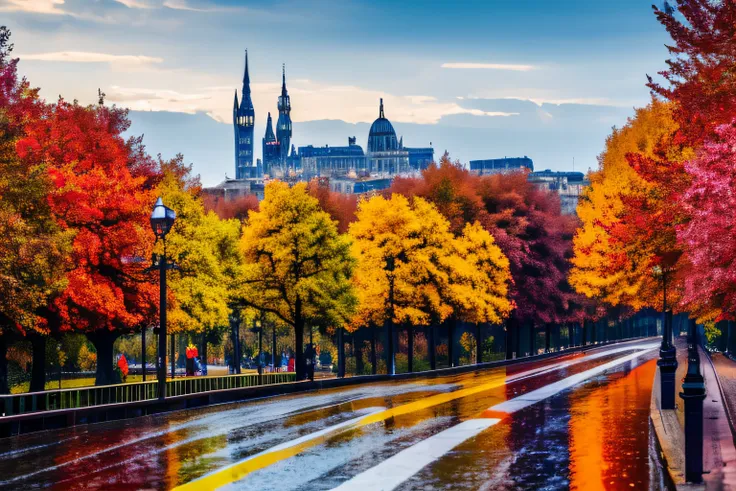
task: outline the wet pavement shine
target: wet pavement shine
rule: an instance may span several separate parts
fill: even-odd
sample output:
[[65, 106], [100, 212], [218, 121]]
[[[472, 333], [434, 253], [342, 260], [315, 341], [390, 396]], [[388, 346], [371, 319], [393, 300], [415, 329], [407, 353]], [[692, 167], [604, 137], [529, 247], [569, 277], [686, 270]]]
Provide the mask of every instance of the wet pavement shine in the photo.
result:
[[649, 408], [658, 344], [650, 340], [595, 349], [587, 352], [451, 376], [372, 384], [298, 394], [19, 436], [0, 440], [0, 489], [160, 489], [295, 490], [368, 489], [533, 490], [661, 489], [660, 477], [650, 449]]

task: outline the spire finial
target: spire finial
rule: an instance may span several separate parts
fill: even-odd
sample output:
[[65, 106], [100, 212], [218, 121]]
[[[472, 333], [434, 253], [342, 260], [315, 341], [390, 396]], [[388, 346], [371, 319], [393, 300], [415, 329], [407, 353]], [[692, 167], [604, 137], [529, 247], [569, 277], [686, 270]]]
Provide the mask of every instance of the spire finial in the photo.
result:
[[285, 63], [282, 63], [282, 86], [285, 87]]
[[384, 118], [384, 111], [383, 100], [384, 99], [380, 98], [380, 105], [379, 114], [379, 118]]
[[244, 87], [244, 91], [250, 91], [250, 87], [249, 86], [250, 82], [249, 75], [248, 52], [246, 48], [245, 53], [245, 65], [243, 83]]

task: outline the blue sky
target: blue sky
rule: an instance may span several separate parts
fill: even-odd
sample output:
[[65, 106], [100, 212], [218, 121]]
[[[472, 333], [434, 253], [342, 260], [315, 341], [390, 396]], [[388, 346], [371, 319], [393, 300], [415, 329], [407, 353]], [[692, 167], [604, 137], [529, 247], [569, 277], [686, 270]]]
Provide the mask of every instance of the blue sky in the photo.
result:
[[[485, 100], [514, 99], [553, 104], [615, 108], [623, 115], [650, 99], [644, 77], [665, 68], [667, 34], [651, 13], [651, 0], [583, 1], [524, 0], [450, 1], [292, 1], [258, 2], [231, 0], [0, 0], [0, 21], [11, 28], [22, 71], [50, 100], [60, 95], [86, 103], [95, 101], [97, 87], [101, 87], [110, 101], [140, 111], [166, 111], [191, 114], [203, 113], [220, 122], [229, 122], [233, 89], [241, 85], [244, 49], [248, 47], [257, 119], [265, 121], [266, 111], [274, 112], [282, 62], [286, 63], [295, 123], [328, 119], [356, 123], [369, 122], [376, 116], [378, 97], [386, 99], [387, 115], [396, 123], [436, 125], [463, 118], [464, 124], [481, 127], [516, 123], [509, 119], [520, 116], [514, 108], [503, 110]], [[458, 153], [463, 154], [462, 142], [451, 142]], [[596, 118], [596, 112], [582, 110], [583, 117]], [[611, 124], [623, 124], [625, 116], [621, 116]]]

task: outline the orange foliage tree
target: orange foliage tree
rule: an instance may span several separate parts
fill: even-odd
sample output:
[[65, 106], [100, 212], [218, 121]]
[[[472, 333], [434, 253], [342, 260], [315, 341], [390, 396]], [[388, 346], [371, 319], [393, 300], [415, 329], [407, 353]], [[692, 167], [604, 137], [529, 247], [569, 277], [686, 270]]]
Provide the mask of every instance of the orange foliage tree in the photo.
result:
[[43, 315], [52, 329], [59, 332], [74, 331], [85, 333], [98, 351], [96, 384], [107, 384], [113, 382], [113, 343], [120, 335], [152, 323], [156, 317], [158, 286], [143, 271], [151, 254], [154, 238], [148, 220], [154, 198], [152, 190], [158, 179], [155, 161], [146, 156], [138, 139], [124, 140], [121, 134], [129, 128], [128, 112], [114, 107], [96, 106], [83, 106], [61, 100], [47, 107], [43, 118], [28, 125], [26, 133], [16, 146], [19, 157], [26, 162], [43, 163], [53, 184], [48, 200], [53, 217], [62, 229], [74, 231], [74, 236], [65, 289], [50, 302]]

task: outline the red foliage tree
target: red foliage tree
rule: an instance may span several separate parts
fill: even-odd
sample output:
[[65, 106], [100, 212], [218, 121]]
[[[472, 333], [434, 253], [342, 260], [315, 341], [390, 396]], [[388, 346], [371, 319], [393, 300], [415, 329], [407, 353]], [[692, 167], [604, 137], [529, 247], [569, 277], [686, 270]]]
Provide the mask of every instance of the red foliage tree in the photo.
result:
[[736, 198], [733, 191], [736, 187], [736, 128], [732, 125], [722, 125], [716, 129], [717, 140], [706, 143], [696, 158], [686, 163], [685, 167], [692, 179], [689, 189], [681, 195], [678, 203], [690, 215], [690, 220], [678, 229], [678, 237], [685, 248], [686, 254], [692, 267], [688, 268], [684, 283], [683, 301], [694, 311], [706, 317], [725, 318], [733, 319], [736, 313]]
[[113, 382], [112, 344], [118, 336], [154, 322], [158, 300], [158, 288], [149, 275], [142, 275], [155, 241], [148, 220], [154, 198], [151, 190], [157, 181], [156, 163], [146, 156], [138, 140], [125, 141], [121, 135], [130, 126], [126, 111], [100, 106], [83, 107], [60, 99], [56, 104], [49, 106], [44, 117], [28, 126], [25, 137], [18, 141], [16, 148], [21, 159], [45, 164], [54, 187], [48, 199], [53, 215], [61, 227], [75, 232], [66, 289], [52, 301], [45, 315], [50, 325], [61, 331], [80, 331], [86, 334], [97, 350], [98, 361], [96, 383], [102, 385]]
[[317, 198], [323, 210], [330, 214], [331, 217], [338, 222], [338, 231], [346, 234], [349, 224], [356, 220], [357, 202], [357, 197], [354, 195], [348, 195], [331, 191], [327, 182], [316, 178], [308, 183], [308, 191], [311, 196]]
[[[664, 26], [675, 43], [667, 48], [672, 56], [667, 62], [668, 69], [660, 73], [670, 85], [666, 87], [655, 82], [649, 77], [649, 87], [657, 94], [677, 103], [676, 118], [681, 127], [681, 135], [688, 143], [701, 142], [712, 135], [718, 125], [731, 122], [736, 116], [736, 79], [733, 75], [736, 70], [736, 21], [736, 3], [732, 1], [692, 0], [676, 0], [677, 9], [672, 8], [666, 1], [663, 10], [653, 6], [658, 19]], [[684, 22], [676, 16], [676, 9], [684, 18]]]
[[203, 197], [205, 211], [214, 211], [220, 219], [227, 219], [236, 218], [241, 221], [246, 220], [251, 211], [259, 211], [259, 203], [256, 195], [248, 195], [240, 196], [232, 200], [209, 194], [204, 194]]

